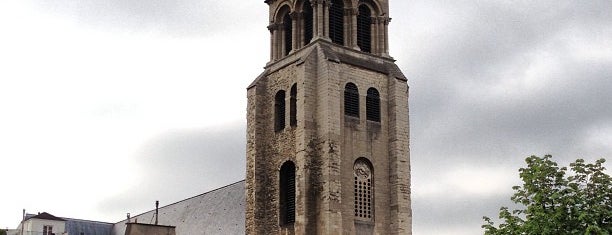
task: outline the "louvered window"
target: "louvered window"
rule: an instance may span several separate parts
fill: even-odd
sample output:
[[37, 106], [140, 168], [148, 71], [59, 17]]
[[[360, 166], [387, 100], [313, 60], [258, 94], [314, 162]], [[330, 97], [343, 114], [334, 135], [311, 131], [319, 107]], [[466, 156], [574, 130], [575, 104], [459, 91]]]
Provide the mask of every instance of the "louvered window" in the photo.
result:
[[294, 127], [297, 126], [297, 84], [295, 84], [291, 87], [290, 94], [290, 126]]
[[332, 0], [331, 5], [329, 11], [329, 36], [334, 43], [342, 45], [344, 44], [344, 5], [342, 0]]
[[275, 108], [274, 112], [275, 110], [274, 116], [275, 114], [275, 131], [280, 131], [284, 129], [285, 125], [285, 91], [281, 90], [276, 93], [274, 106]]
[[366, 103], [366, 112], [367, 120], [378, 122], [380, 122], [380, 98], [379, 94], [377, 90], [373, 88], [369, 88], [367, 92]]
[[358, 89], [355, 84], [351, 83], [347, 83], [345, 87], [344, 96], [344, 113], [348, 116], [359, 117], [359, 96]]
[[295, 222], [295, 193], [296, 189], [295, 184], [295, 166], [293, 162], [289, 161], [283, 164], [280, 170], [280, 180], [279, 184], [280, 188], [280, 196], [279, 200], [280, 204], [279, 206], [280, 210], [280, 225], [286, 225], [291, 224]]
[[292, 21], [290, 16], [289, 13], [286, 13], [283, 18], [284, 37], [285, 41], [285, 55], [287, 55], [291, 52], [292, 48]]
[[358, 219], [367, 220], [373, 220], [374, 190], [373, 171], [371, 163], [367, 159], [363, 158], [359, 158], [354, 165], [354, 214]]
[[303, 7], [303, 14], [304, 34], [304, 44], [307, 44], [312, 40], [313, 36], [313, 11], [311, 3], [309, 1], [305, 1]]
[[357, 19], [357, 42], [359, 47], [362, 51], [370, 53], [371, 51], [371, 42], [372, 38], [371, 27], [372, 21], [370, 8], [366, 5], [362, 4], [359, 8], [359, 13]]

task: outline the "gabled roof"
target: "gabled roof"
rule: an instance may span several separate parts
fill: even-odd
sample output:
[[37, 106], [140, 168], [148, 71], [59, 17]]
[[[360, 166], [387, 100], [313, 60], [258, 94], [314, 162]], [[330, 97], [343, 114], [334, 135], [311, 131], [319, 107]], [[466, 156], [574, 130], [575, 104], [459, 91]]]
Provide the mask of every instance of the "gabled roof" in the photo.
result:
[[[246, 195], [245, 180], [237, 182], [166, 206], [159, 207], [159, 225], [176, 226], [176, 234], [183, 235], [218, 234], [238, 235], [245, 234], [245, 215]], [[152, 223], [155, 217], [155, 209], [130, 218], [130, 222], [147, 223]], [[118, 235], [125, 234], [127, 219], [114, 224], [113, 234]]]
[[34, 219], [52, 220], [57, 221], [65, 221], [64, 219], [54, 216], [46, 212], [43, 212], [28, 218], [25, 220]]

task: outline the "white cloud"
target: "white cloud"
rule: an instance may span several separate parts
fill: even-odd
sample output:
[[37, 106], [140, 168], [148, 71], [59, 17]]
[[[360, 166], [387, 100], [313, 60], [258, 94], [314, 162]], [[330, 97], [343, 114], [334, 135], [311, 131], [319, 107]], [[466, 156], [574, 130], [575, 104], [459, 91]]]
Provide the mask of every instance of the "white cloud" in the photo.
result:
[[483, 166], [476, 163], [469, 165], [458, 165], [436, 169], [439, 175], [428, 175], [426, 179], [414, 179], [418, 182], [413, 183], [413, 193], [415, 200], [421, 200], [435, 198], [441, 199], [460, 198], [482, 198], [509, 195], [512, 193], [511, 187], [517, 184], [518, 179], [516, 175], [517, 170], [506, 166]]
[[[226, 126], [232, 126], [244, 122], [246, 101], [245, 88], [258, 74], [267, 57], [267, 33], [264, 26], [257, 28], [225, 28], [223, 33], [185, 37], [164, 34], [159, 30], [125, 31], [91, 27], [55, 11], [48, 12], [29, 3], [17, 1], [8, 1], [0, 4], [0, 26], [4, 31], [0, 41], [0, 105], [3, 110], [0, 120], [0, 152], [4, 175], [14, 176], [18, 180], [3, 178], [1, 183], [15, 196], [0, 205], [0, 211], [18, 214], [24, 206], [29, 212], [46, 210], [60, 216], [100, 219], [93, 214], [79, 211], [97, 211], [95, 201], [114, 196], [132, 187], [145, 176], [135, 158], [152, 138], [170, 130]], [[4, 212], [0, 217], [0, 222], [9, 227], [16, 226], [19, 216]], [[242, 37], [243, 32], [261, 36], [250, 38]], [[49, 197], [41, 198], [41, 192], [49, 193]], [[253, 44], [263, 45], [254, 48]]]

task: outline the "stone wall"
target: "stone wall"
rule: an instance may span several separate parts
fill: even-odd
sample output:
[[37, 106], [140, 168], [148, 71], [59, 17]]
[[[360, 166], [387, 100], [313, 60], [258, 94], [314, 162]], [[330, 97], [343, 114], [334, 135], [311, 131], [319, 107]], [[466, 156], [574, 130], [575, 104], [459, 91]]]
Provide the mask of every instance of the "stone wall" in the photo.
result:
[[[410, 234], [411, 230], [408, 122], [408, 87], [404, 77], [398, 75], [392, 60], [333, 45], [321, 40], [309, 47], [299, 50], [277, 62], [269, 64], [264, 73], [248, 88], [247, 167], [247, 221], [246, 228], [247, 234], [364, 234], [356, 229], [365, 226], [357, 226], [354, 214], [354, 194], [353, 165], [358, 158], [366, 158], [372, 163], [374, 170], [374, 218], [366, 234]], [[296, 222], [290, 226], [284, 227], [279, 225], [279, 168], [286, 161], [293, 161], [296, 166]], [[289, 127], [289, 104], [286, 110], [286, 126], [284, 130], [276, 132], [274, 128], [274, 97], [279, 90], [289, 91], [293, 84], [297, 84], [297, 127]], [[344, 86], [348, 81], [358, 85], [360, 97], [360, 118], [344, 117]], [[381, 99], [381, 122], [366, 121], [366, 96], [368, 88], [377, 88]]]

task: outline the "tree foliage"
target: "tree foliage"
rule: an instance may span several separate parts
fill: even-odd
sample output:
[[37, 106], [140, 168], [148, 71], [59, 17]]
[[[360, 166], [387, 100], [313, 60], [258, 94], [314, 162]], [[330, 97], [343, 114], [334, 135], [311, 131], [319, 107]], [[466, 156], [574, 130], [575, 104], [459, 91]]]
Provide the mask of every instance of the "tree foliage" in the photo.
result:
[[527, 167], [519, 169], [520, 177], [523, 182], [523, 186], [513, 186], [515, 192], [511, 199], [521, 209], [511, 210], [507, 207], [501, 207], [498, 218], [502, 221], [497, 227], [490, 217], [483, 217], [485, 224], [481, 227], [485, 229], [485, 235], [612, 235], [612, 186], [611, 177], [605, 173], [603, 165], [606, 159], [600, 159], [591, 164], [579, 159], [569, 165], [569, 172], [567, 167], [558, 167], [557, 163], [551, 160], [552, 156], [547, 155], [542, 158], [535, 156], [526, 158]]

